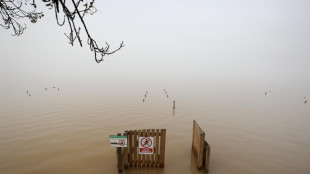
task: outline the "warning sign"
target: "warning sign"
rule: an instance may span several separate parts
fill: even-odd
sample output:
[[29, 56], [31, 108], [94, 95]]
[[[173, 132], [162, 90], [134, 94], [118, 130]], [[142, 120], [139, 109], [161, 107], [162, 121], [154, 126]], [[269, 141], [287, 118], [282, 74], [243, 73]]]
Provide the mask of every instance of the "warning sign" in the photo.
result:
[[110, 145], [114, 147], [127, 147], [127, 136], [120, 136], [114, 135], [110, 135]]
[[154, 137], [139, 137], [139, 154], [153, 154], [154, 152]]

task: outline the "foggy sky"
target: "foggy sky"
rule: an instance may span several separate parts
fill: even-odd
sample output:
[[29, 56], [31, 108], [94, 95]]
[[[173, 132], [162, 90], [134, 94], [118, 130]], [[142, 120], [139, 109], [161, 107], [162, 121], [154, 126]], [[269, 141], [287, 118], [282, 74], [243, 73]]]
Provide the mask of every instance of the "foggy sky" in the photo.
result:
[[128, 1], [123, 0], [109, 1], [96, 0], [95, 5], [98, 10], [96, 14], [87, 17], [86, 22], [91, 33], [99, 45], [104, 46], [105, 40], [115, 48], [124, 40], [125, 47], [115, 54], [107, 57], [102, 63], [98, 64], [94, 61], [93, 53], [89, 50], [85, 37], [82, 38], [84, 46], [80, 48], [78, 42], [72, 47], [63, 32], [68, 32], [68, 28], [57, 26], [54, 15], [52, 10], [47, 10], [41, 5], [39, 9], [45, 12], [45, 17], [36, 24], [27, 23], [27, 28], [22, 36], [11, 36], [12, 30], [0, 29], [0, 41], [1, 52], [0, 75], [2, 94], [26, 89], [30, 86], [40, 86], [57, 84], [61, 86], [72, 85], [86, 88], [95, 85], [124, 85], [134, 83], [147, 86], [152, 83], [177, 84], [182, 86], [191, 85], [205, 85], [211, 83], [220, 85], [249, 84], [266, 88], [278, 86], [285, 88], [290, 85], [294, 89], [304, 91], [309, 95], [310, 83], [310, 61], [309, 57], [310, 53], [310, 1], [304, 0], [256, 0], [248, 1], [244, 0], [230, 1], [226, 0], [210, 1], [201, 0], [189, 1], [138, 0]]

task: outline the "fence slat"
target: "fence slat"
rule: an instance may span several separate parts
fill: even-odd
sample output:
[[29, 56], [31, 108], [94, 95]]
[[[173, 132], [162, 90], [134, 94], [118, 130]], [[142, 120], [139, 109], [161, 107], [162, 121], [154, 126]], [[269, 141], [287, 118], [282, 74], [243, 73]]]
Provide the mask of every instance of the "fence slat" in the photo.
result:
[[[146, 155], [146, 167], [150, 167], [150, 155], [148, 155], [150, 154]], [[150, 137], [150, 129], [147, 129], [147, 133], [146, 137]]]
[[[141, 167], [142, 165], [142, 158], [141, 154], [138, 153], [138, 167]], [[138, 140], [139, 138], [140, 136], [141, 138], [141, 130], [138, 130]], [[139, 143], [138, 141], [138, 145], [139, 147]], [[139, 149], [138, 150], [139, 152]]]
[[[146, 165], [146, 160], [145, 162], [146, 158], [146, 155], [144, 154], [142, 154], [142, 167], [144, 168]], [[142, 130], [142, 137], [145, 137], [146, 135], [146, 130]], [[140, 143], [140, 142], [139, 141], [139, 143]]]
[[155, 167], [159, 167], [159, 149], [160, 151], [159, 144], [159, 129], [156, 129], [156, 138], [155, 143], [156, 141], [155, 152]]
[[129, 167], [133, 167], [132, 154], [133, 150], [131, 149], [133, 148], [132, 143], [132, 133], [134, 133], [130, 130], [128, 133], [128, 139], [129, 137], [128, 141], [129, 140], [128, 144], [129, 156]]
[[[151, 158], [150, 167], [154, 167], [154, 155], [155, 151], [154, 151], [152, 155], [151, 154]], [[151, 136], [152, 138], [153, 136], [154, 140], [153, 144], [154, 142], [153, 146], [154, 144], [154, 150], [155, 148], [155, 131], [153, 128], [151, 131]]]
[[160, 148], [160, 157], [159, 166], [160, 168], [164, 168], [165, 151], [165, 147], [166, 135], [166, 129], [161, 129], [161, 133]]
[[134, 130], [134, 139], [133, 137], [134, 145], [134, 167], [137, 167], [137, 130]]

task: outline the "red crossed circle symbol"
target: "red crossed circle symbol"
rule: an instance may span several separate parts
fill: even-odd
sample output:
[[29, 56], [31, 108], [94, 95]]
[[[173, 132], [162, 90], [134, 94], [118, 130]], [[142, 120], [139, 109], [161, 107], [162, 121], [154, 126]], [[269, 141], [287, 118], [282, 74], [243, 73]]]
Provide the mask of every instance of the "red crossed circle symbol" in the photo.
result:
[[141, 139], [140, 143], [142, 146], [143, 147], [147, 148], [151, 146], [152, 145], [152, 141], [149, 137], [145, 137]]
[[125, 141], [123, 140], [119, 140], [118, 144], [121, 146], [124, 146], [125, 145]]

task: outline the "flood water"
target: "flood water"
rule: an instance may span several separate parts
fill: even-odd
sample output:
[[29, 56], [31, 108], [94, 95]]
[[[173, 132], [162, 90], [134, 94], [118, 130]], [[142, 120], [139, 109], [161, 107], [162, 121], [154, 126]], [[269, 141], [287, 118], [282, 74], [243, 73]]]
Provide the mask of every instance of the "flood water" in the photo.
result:
[[[26, 18], [19, 18], [19, 13], [13, 10], [21, 27], [27, 28], [21, 36], [14, 36], [14, 27], [9, 22], [0, 20], [0, 24], [11, 27], [0, 27], [0, 174], [117, 174], [116, 151], [109, 143], [109, 136], [129, 130], [150, 129], [166, 129], [165, 169], [128, 169], [123, 173], [130, 174], [203, 174], [196, 167], [196, 162], [191, 149], [193, 119], [206, 133], [206, 140], [211, 145], [210, 166], [210, 174], [310, 174], [310, 48], [310, 15], [309, 11], [310, 1], [305, 0], [293, 1], [274, 0], [266, 1], [257, 0], [251, 1], [240, 0], [234, 1], [157, 1], [133, 0], [135, 1], [96, 1], [93, 15], [85, 15], [85, 23], [76, 18], [76, 28], [81, 28], [82, 48], [76, 38], [73, 46], [65, 35], [70, 36], [71, 23], [59, 11], [59, 23], [65, 22], [63, 27], [58, 26], [55, 17], [55, 11], [46, 7], [46, 2], [38, 3], [37, 11], [30, 2], [25, 9], [45, 15], [34, 25]], [[94, 52], [89, 48], [87, 35], [97, 42], [99, 50], [109, 48], [112, 53], [123, 40], [126, 46], [112, 55], [106, 54], [101, 64], [96, 64]], [[10, 4], [14, 1], [0, 0], [1, 4]], [[16, 2], [24, 7], [29, 0]], [[177, 105], [173, 112], [173, 100]], [[70, 0], [68, 7], [73, 10]], [[149, 91], [144, 102], [145, 92]], [[81, 11], [85, 7], [81, 4]]]
[[[150, 88], [127, 86], [115, 88], [110, 85], [103, 90], [100, 88], [89, 90], [82, 88], [75, 90], [63, 87], [58, 91], [50, 87], [45, 91], [43, 86], [32, 90], [30, 98], [24, 89], [16, 88], [14, 96], [2, 95], [0, 115], [0, 174], [32, 174], [67, 173], [81, 174], [90, 173], [94, 174], [111, 173], [118, 173], [116, 167], [116, 153], [115, 148], [109, 146], [109, 135], [120, 133], [126, 130], [134, 129], [163, 128], [167, 129], [165, 169], [129, 169], [124, 173], [191, 173], [196, 174], [203, 172], [196, 169], [196, 161], [191, 151], [192, 122], [194, 118], [206, 133], [206, 138], [211, 147], [210, 173], [218, 174], [227, 173], [278, 173], [287, 174], [296, 173], [305, 174], [310, 172], [309, 162], [310, 158], [310, 140], [308, 136], [310, 129], [310, 103], [304, 104], [304, 98], [295, 92], [276, 89], [266, 94], [264, 90], [247, 86], [230, 89], [216, 86], [184, 87], [170, 87], [166, 88], [169, 97], [164, 93], [165, 85]], [[176, 109], [173, 113], [173, 100], [176, 100]], [[148, 91], [147, 97], [143, 100], [146, 91]]]

